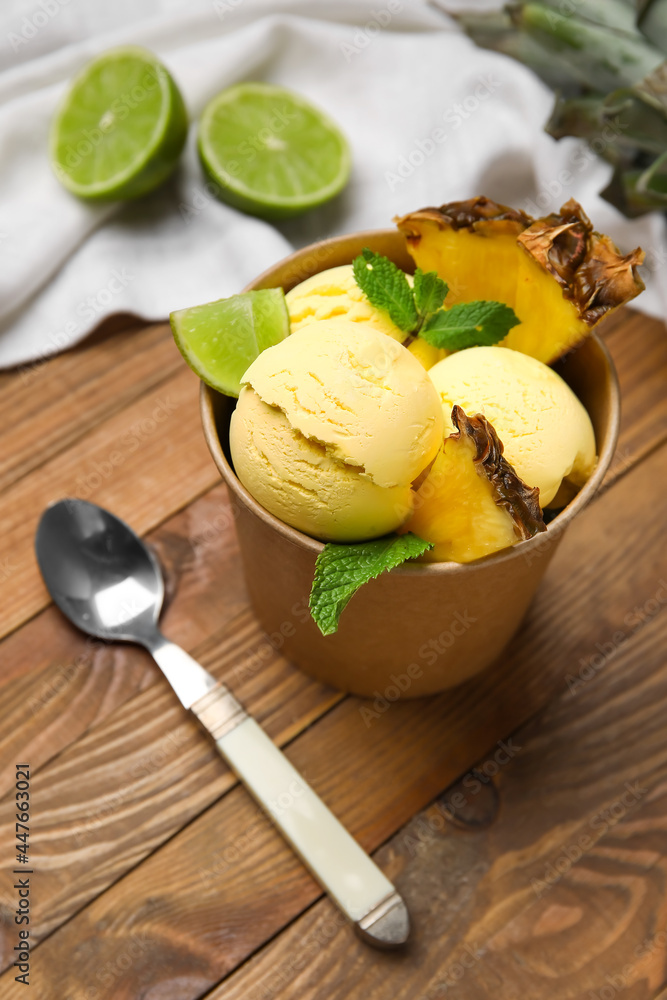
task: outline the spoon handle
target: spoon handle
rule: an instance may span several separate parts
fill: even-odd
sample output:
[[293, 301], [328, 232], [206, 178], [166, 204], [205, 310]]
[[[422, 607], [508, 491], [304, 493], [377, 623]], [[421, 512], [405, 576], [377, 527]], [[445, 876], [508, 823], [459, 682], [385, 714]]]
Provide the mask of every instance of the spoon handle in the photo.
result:
[[259, 804], [269, 815], [282, 834], [322, 886], [368, 942], [383, 947], [391, 947], [405, 942], [409, 931], [409, 917], [404, 902], [391, 883], [256, 722], [249, 716], [227, 688], [220, 683], [192, 705], [191, 709], [214, 739], [220, 753]]

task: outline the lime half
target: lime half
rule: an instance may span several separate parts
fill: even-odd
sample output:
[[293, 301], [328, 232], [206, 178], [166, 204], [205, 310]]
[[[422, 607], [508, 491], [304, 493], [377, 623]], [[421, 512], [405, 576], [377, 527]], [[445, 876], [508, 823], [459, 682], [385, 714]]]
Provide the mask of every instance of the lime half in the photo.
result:
[[261, 352], [286, 338], [290, 332], [290, 321], [283, 290], [279, 287], [252, 291], [171, 313], [170, 321], [175, 341], [188, 364], [202, 380], [220, 392], [232, 396], [239, 396], [242, 375]]
[[236, 85], [217, 95], [205, 108], [199, 125], [198, 142], [200, 156], [205, 172], [218, 188], [221, 199], [248, 213], [269, 219], [286, 218], [306, 211], [332, 198], [345, 186], [350, 174], [350, 154], [347, 142], [341, 131], [325, 114], [298, 95], [279, 87], [255, 82]]
[[176, 165], [186, 139], [187, 115], [182, 97], [169, 73], [151, 52], [138, 47], [124, 47], [108, 51], [87, 65], [75, 79], [54, 120], [51, 133], [51, 160], [56, 175], [66, 188], [80, 197], [92, 199], [127, 199], [137, 197], [154, 189], [170, 174]]

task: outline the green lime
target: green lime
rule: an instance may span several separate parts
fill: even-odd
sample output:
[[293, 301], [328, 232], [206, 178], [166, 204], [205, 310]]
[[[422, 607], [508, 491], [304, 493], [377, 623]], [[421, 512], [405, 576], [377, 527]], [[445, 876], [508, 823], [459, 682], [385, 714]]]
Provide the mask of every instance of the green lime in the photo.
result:
[[248, 367], [262, 351], [285, 339], [290, 334], [290, 321], [283, 290], [279, 287], [241, 293], [228, 298], [170, 313], [170, 322], [176, 343], [188, 364], [202, 380], [220, 392], [232, 396], [239, 396], [241, 379]]
[[235, 85], [218, 94], [205, 108], [199, 126], [198, 141], [199, 153], [205, 172], [218, 188], [221, 199], [248, 213], [269, 219], [280, 219], [299, 214], [325, 202], [340, 192], [348, 180], [350, 171], [350, 154], [347, 142], [340, 130], [325, 114], [298, 95], [280, 87], [253, 82]]
[[180, 93], [169, 73], [151, 52], [139, 47], [129, 46], [110, 50], [88, 64], [74, 80], [53, 122], [51, 134], [51, 158], [54, 171], [63, 185], [74, 194], [87, 199], [130, 199], [145, 194], [159, 185], [174, 170], [187, 136], [187, 113]]

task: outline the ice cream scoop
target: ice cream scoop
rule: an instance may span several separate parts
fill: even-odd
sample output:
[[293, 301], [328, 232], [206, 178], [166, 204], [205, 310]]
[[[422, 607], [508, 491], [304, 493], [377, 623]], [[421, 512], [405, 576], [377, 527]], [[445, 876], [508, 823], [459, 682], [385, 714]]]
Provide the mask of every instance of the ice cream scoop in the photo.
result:
[[[555, 371], [533, 357], [499, 346], [471, 348], [452, 354], [430, 369], [429, 374], [442, 402], [447, 434], [452, 430], [451, 411], [456, 403], [469, 415], [481, 413], [491, 422], [504, 446], [504, 455], [527, 486], [539, 488], [539, 500], [542, 507], [549, 505], [557, 495], [562, 483], [578, 488], [587, 480], [597, 462], [594, 431], [587, 412], [572, 390]], [[570, 498], [564, 486], [566, 500]]]
[[[316, 334], [320, 328], [311, 325], [320, 321], [341, 317], [362, 327], [369, 327], [385, 334], [402, 343], [408, 338], [408, 334], [395, 325], [386, 311], [373, 306], [355, 281], [352, 263], [325, 270], [312, 276], [293, 288], [286, 296], [292, 332], [311, 326]], [[421, 338], [411, 339], [408, 348], [418, 359], [424, 368], [429, 368], [446, 355], [445, 351], [434, 347]], [[412, 275], [407, 275], [408, 281], [412, 283]]]
[[368, 326], [402, 342], [407, 335], [394, 324], [386, 311], [375, 309], [355, 281], [352, 264], [347, 264], [325, 270], [310, 277], [296, 286], [286, 294], [292, 332], [296, 332], [315, 322], [339, 317], [363, 326]]
[[412, 511], [413, 485], [434, 458], [442, 442], [443, 420], [439, 396], [423, 367], [400, 343], [384, 334], [343, 319], [319, 321], [316, 335], [306, 327], [264, 352], [248, 367], [230, 429], [231, 453], [237, 475], [248, 491], [269, 511], [293, 527], [324, 540], [348, 542], [372, 538], [394, 531]]

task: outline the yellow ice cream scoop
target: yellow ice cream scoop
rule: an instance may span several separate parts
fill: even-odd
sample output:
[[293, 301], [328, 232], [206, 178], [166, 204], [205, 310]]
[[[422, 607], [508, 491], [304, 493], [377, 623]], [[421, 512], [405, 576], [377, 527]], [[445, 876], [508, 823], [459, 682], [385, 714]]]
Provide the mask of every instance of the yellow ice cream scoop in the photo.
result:
[[436, 456], [443, 439], [443, 418], [439, 398], [425, 370], [403, 346], [386, 335], [343, 319], [320, 321], [316, 337], [308, 329], [297, 331], [281, 343], [264, 351], [248, 368], [230, 429], [230, 448], [236, 472], [243, 485], [269, 511], [292, 526], [323, 540], [352, 542], [379, 536], [397, 528], [409, 516], [413, 501], [412, 485]]
[[563, 483], [559, 498], [566, 502], [589, 477], [596, 463], [596, 448], [593, 428], [587, 412], [572, 390], [555, 371], [533, 357], [499, 346], [469, 348], [450, 355], [430, 369], [429, 374], [441, 399], [447, 434], [452, 431], [451, 410], [456, 403], [469, 415], [480, 413], [490, 421], [503, 444], [505, 456], [525, 484], [538, 487], [540, 504], [543, 508], [553, 502]]
[[302, 282], [287, 293], [286, 298], [293, 333], [315, 322], [339, 317], [364, 326], [368, 326], [401, 342], [406, 338], [407, 334], [394, 324], [386, 311], [377, 309], [372, 305], [355, 281], [352, 264], [347, 264], [325, 270], [314, 275]]
[[[320, 321], [339, 317], [364, 327], [369, 327], [385, 334], [402, 343], [408, 338], [408, 334], [395, 325], [386, 311], [374, 307], [357, 284], [354, 276], [352, 263], [325, 270], [306, 279], [286, 294], [286, 298], [292, 331], [295, 332]], [[446, 355], [446, 351], [434, 347], [423, 340], [418, 338], [410, 341], [408, 348], [418, 359], [424, 368], [429, 368]], [[408, 281], [412, 283], [412, 275], [407, 275]], [[313, 327], [312, 332], [317, 332], [320, 327]]]

